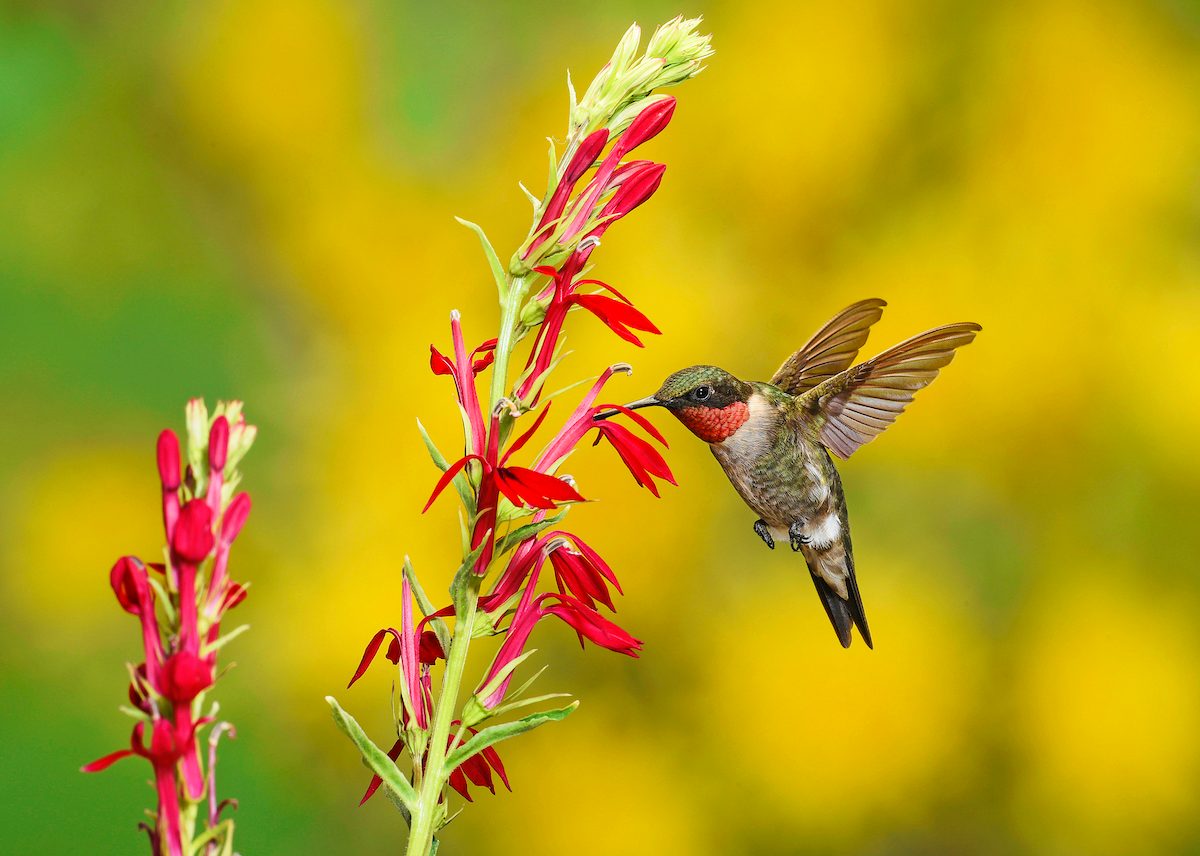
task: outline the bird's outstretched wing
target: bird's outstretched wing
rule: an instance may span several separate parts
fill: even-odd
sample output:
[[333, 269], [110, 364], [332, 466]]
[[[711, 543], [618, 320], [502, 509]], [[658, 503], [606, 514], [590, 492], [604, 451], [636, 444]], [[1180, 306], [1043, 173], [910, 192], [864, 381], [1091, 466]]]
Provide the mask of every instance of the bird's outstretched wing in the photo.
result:
[[832, 452], [842, 458], [847, 458], [860, 447], [884, 431], [905, 408], [917, 392], [933, 381], [940, 369], [951, 362], [956, 349], [970, 343], [981, 328], [977, 323], [963, 322], [929, 330], [823, 382], [803, 395], [798, 404], [818, 421], [820, 441]]
[[843, 310], [816, 332], [806, 344], [785, 361], [769, 382], [792, 395], [800, 395], [849, 367], [868, 337], [869, 328], [879, 320], [886, 302], [876, 297], [857, 302]]

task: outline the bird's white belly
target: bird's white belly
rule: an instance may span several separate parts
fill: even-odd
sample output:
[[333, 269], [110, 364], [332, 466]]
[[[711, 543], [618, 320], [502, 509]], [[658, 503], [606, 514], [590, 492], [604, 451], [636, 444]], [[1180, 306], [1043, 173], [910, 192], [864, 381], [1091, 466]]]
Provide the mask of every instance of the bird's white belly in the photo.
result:
[[[831, 512], [805, 522], [801, 529], [802, 533], [810, 540], [810, 546], [819, 550], [827, 548], [841, 538], [841, 524], [836, 513]], [[773, 538], [782, 542], [788, 542], [790, 534], [787, 528], [771, 526], [769, 530]]]

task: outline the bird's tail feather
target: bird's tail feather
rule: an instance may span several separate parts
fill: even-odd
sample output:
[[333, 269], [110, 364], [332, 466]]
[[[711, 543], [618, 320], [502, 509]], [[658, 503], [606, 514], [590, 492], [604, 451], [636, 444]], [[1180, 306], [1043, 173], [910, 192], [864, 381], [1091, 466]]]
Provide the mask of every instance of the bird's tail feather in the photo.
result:
[[[852, 548], [849, 537], [848, 528], [844, 524], [842, 544], [833, 546], [828, 552], [807, 550], [805, 556], [814, 585], [842, 646], [847, 649], [852, 641], [851, 628], [856, 625], [868, 648], [874, 648], [856, 578]], [[837, 591], [824, 577], [823, 571], [833, 571], [832, 576], [842, 578], [845, 582], [847, 597], [843, 599]]]

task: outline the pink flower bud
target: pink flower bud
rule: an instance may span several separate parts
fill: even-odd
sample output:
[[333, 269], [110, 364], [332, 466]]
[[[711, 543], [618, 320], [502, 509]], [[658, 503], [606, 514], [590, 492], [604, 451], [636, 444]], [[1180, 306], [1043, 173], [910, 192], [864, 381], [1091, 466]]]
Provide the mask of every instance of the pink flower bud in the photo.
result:
[[176, 704], [190, 703], [199, 694], [213, 685], [212, 665], [191, 652], [181, 651], [169, 657], [164, 663], [161, 675], [161, 693]]
[[193, 499], [183, 506], [173, 532], [171, 548], [173, 552], [180, 560], [194, 564], [198, 564], [206, 558], [213, 549], [215, 541], [212, 531], [212, 510], [203, 500]]
[[250, 496], [244, 491], [235, 496], [226, 510], [222, 520], [221, 529], [221, 541], [227, 545], [233, 542], [239, 534], [245, 523], [251, 508]]
[[157, 444], [157, 464], [164, 491], [172, 491], [177, 490], [180, 484], [180, 450], [177, 435], [172, 431], [168, 429], [161, 432]]
[[149, 587], [145, 565], [134, 557], [124, 556], [116, 562], [110, 572], [110, 583], [122, 608], [133, 615], [141, 615], [151, 601], [151, 591]]
[[625, 154], [651, 139], [663, 130], [669, 123], [675, 110], [676, 100], [671, 96], [653, 103], [641, 111], [621, 137], [617, 144]]
[[209, 465], [214, 472], [223, 472], [226, 463], [229, 437], [229, 423], [224, 415], [215, 418], [210, 430], [208, 449]]

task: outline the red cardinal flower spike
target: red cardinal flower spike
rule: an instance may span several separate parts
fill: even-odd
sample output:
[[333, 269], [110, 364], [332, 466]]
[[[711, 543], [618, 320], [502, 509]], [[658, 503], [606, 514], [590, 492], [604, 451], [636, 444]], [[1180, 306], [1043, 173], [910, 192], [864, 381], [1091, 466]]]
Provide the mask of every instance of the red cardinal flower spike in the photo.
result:
[[[198, 745], [198, 734], [213, 718], [199, 715], [216, 680], [218, 649], [244, 627], [222, 636], [221, 624], [226, 614], [246, 597], [246, 586], [228, 579], [230, 549], [247, 521], [251, 503], [246, 493], [232, 494], [232, 486], [241, 479], [235, 468], [254, 440], [255, 430], [242, 419], [240, 402], [220, 403], [211, 419], [202, 401], [188, 403], [188, 478], [181, 473], [181, 446], [174, 431], [161, 432], [155, 453], [162, 489], [162, 515], [169, 562], [149, 565], [132, 556], [120, 558], [110, 572], [110, 582], [120, 607], [140, 619], [143, 661], [132, 669], [127, 694], [137, 721], [132, 727], [131, 748], [112, 753], [83, 767], [84, 772], [99, 772], [123, 757], [140, 756], [151, 762], [158, 801], [153, 827], [147, 827], [155, 855], [195, 853], [194, 840], [203, 835], [218, 852], [232, 852], [233, 820], [220, 817], [223, 807], [233, 803], [215, 799], [215, 743], [210, 740], [209, 771], [206, 777]], [[207, 797], [209, 812], [197, 810]], [[224, 722], [216, 731], [232, 730]]]
[[[559, 695], [527, 692], [536, 677], [521, 674], [533, 653], [527, 642], [543, 618], [560, 620], [582, 644], [637, 658], [643, 643], [611, 617], [623, 592], [612, 565], [595, 548], [603, 536], [585, 541], [563, 524], [589, 493], [562, 469], [570, 453], [591, 454], [583, 440], [607, 441], [639, 484], [658, 497], [661, 482], [675, 483], [661, 450], [667, 442], [643, 415], [621, 408], [630, 418], [622, 424], [594, 418], [612, 407], [596, 401], [609, 380], [629, 367], [618, 364], [604, 371], [565, 419], [544, 393], [563, 360], [569, 318], [596, 318], [624, 342], [640, 347], [658, 328], [624, 293], [589, 274], [602, 239], [652, 199], [663, 181], [666, 165], [634, 155], [671, 125], [676, 99], [655, 91], [696, 75], [712, 51], [696, 20], [675, 19], [659, 29], [639, 56], [640, 29], [631, 27], [610, 63], [571, 108], [564, 150], [552, 149], [549, 185], [539, 201], [524, 241], [505, 262], [479, 227], [464, 221], [480, 241], [497, 288], [500, 316], [497, 334], [470, 351], [459, 312], [451, 312], [451, 349], [430, 348], [429, 365], [433, 374], [451, 378], [464, 435], [448, 456], [422, 427], [424, 441], [439, 472], [423, 511], [444, 495], [459, 502], [457, 541], [462, 549], [446, 601], [431, 602], [407, 558], [402, 572], [399, 621], [371, 636], [348, 683], [355, 685], [372, 665], [392, 668], [393, 732], [377, 745], [333, 697], [327, 698], [335, 719], [372, 771], [362, 803], [383, 787], [409, 823], [407, 854], [427, 856], [436, 848], [436, 833], [456, 812], [451, 801], [468, 801], [509, 781], [494, 744], [573, 713], [577, 703], [546, 705]], [[494, 645], [483, 675], [467, 677], [472, 647]]]

